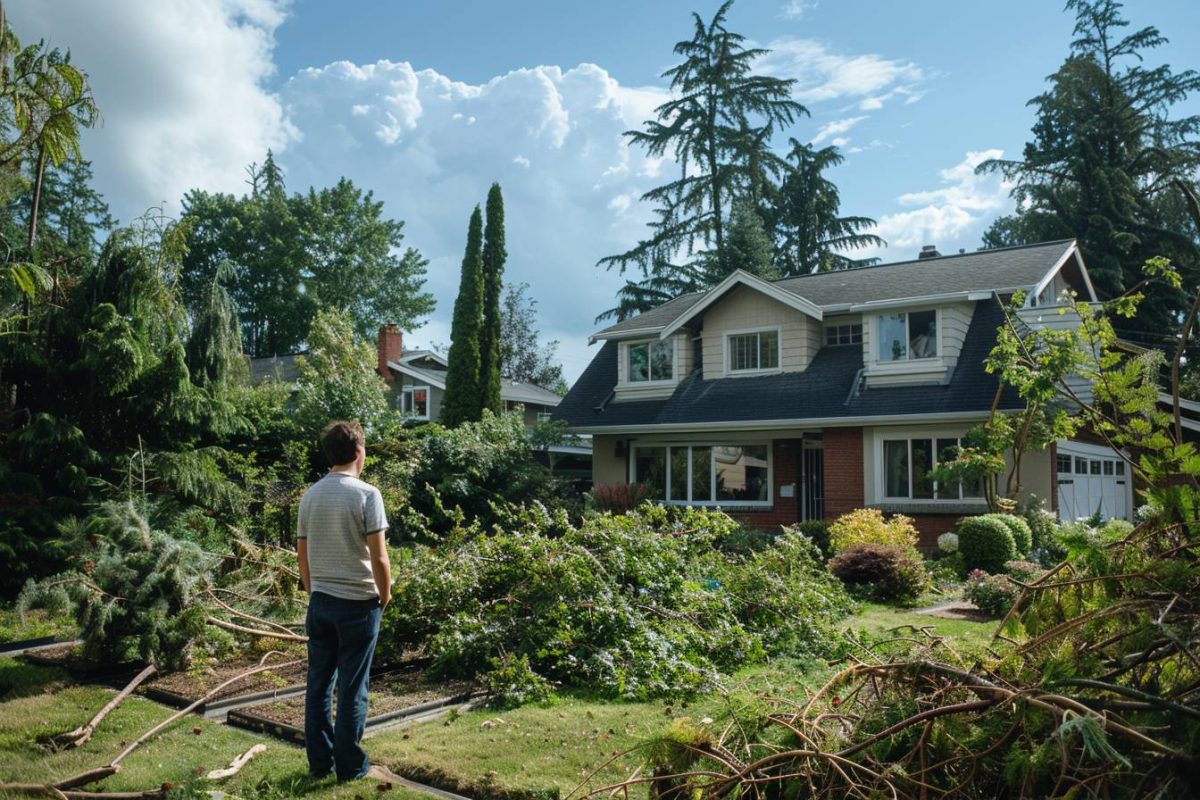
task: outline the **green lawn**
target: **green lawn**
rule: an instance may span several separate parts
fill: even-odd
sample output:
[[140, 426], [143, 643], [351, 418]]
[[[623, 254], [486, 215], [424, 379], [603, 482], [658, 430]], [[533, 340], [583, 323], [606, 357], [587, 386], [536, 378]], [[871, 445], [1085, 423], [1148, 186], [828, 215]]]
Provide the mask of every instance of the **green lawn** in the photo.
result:
[[[482, 796], [520, 789], [556, 789], [564, 795], [586, 781], [589, 789], [622, 780], [642, 765], [642, 747], [678, 716], [711, 717], [719, 729], [734, 716], [751, 716], [761, 697], [799, 698], [825, 681], [833, 670], [827, 664], [785, 660], [745, 670], [728, 680], [725, 690], [687, 704], [675, 702], [614, 702], [566, 693], [549, 704], [501, 712], [482, 710], [390, 728], [373, 734], [365, 745], [373, 760], [411, 777], [440, 774], [467, 795]], [[108, 689], [74, 685], [58, 670], [31, 667], [9, 658], [0, 663], [0, 716], [0, 779], [27, 781], [66, 776], [107, 761], [129, 740], [172, 712], [139, 697], [129, 700], [103, 723], [95, 738], [80, 750], [51, 755], [35, 743], [39, 735], [66, 731], [86, 721], [113, 693]], [[182, 784], [197, 772], [221, 767], [257, 742], [265, 741], [269, 749], [220, 789], [241, 798], [351, 798], [376, 794], [373, 786], [363, 783], [339, 787], [329, 782], [309, 783], [302, 749], [191, 716], [129, 757], [122, 772], [100, 783], [104, 790], [134, 790], [157, 786], [164, 780]], [[981, 653], [991, 640], [996, 623], [945, 620], [869, 603], [842, 625], [877, 633], [905, 625], [931, 626], [937, 634], [947, 637], [964, 656]], [[387, 796], [405, 800], [418, 796], [396, 789]], [[612, 762], [589, 780], [587, 776], [611, 758]]]

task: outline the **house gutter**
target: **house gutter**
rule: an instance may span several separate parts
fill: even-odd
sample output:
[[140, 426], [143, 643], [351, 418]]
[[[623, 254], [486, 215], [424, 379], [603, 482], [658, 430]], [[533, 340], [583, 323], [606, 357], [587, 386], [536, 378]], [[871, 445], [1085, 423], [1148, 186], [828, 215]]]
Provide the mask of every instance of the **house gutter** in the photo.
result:
[[848, 417], [822, 417], [773, 420], [723, 421], [683, 423], [670, 423], [651, 425], [591, 426], [570, 426], [569, 431], [576, 433], [605, 434], [630, 434], [684, 432], [703, 432], [719, 430], [744, 431], [764, 431], [803, 428], [826, 427], [852, 427], [868, 425], [888, 425], [916, 423], [958, 422], [984, 420], [990, 415], [987, 410], [974, 411], [912, 414], [901, 414]]

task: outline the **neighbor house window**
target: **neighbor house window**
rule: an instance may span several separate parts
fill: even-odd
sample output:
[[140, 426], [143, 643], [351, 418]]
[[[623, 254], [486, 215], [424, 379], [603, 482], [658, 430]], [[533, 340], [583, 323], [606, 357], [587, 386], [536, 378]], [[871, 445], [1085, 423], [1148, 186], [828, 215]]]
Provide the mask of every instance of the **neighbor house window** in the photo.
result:
[[779, 365], [779, 332], [774, 330], [730, 335], [727, 340], [727, 349], [729, 356], [729, 368], [730, 372], [777, 369]]
[[647, 485], [647, 499], [664, 500], [674, 504], [727, 505], [767, 505], [770, 501], [770, 475], [769, 444], [705, 444], [701, 445], [635, 446], [633, 461], [634, 472], [633, 481]]
[[409, 417], [424, 419], [429, 419], [429, 404], [430, 388], [426, 386], [405, 385], [402, 389], [400, 397], [402, 415]]
[[669, 381], [673, 379], [674, 342], [669, 340], [629, 344], [628, 378], [629, 382]]
[[845, 325], [827, 326], [825, 329], [825, 345], [837, 345], [862, 344], [862, 324], [847, 324]]
[[890, 362], [937, 357], [938, 351], [937, 310], [927, 311], [880, 315], [878, 319], [879, 343], [877, 352], [879, 362]]
[[982, 496], [981, 487], [959, 485], [942, 486], [930, 478], [930, 472], [940, 464], [954, 459], [961, 441], [956, 438], [908, 438], [884, 440], [883, 445], [884, 496], [889, 499], [946, 500], [977, 498]]

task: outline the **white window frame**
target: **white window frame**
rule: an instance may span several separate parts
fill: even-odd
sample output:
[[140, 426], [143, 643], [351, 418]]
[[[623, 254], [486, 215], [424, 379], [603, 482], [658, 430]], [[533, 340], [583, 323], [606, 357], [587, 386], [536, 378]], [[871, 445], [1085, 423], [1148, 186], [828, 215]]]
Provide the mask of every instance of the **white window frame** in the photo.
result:
[[[861, 346], [864, 340], [863, 331], [863, 323], [859, 322], [855, 323], [833, 324], [824, 326], [824, 346], [844, 346], [857, 345]], [[843, 343], [837, 341], [840, 337], [839, 331], [846, 328], [851, 329], [849, 334], [851, 341]], [[857, 341], [855, 341], [855, 333], [854, 328], [857, 328]], [[834, 341], [830, 342], [830, 335], [832, 332]]]
[[[886, 368], [895, 365], [940, 363], [944, 356], [943, 316], [941, 307], [898, 310], [877, 313], [873, 316], [872, 325], [872, 334], [869, 345], [871, 349], [871, 361], [878, 366]], [[935, 314], [936, 338], [936, 355], [916, 358], [910, 355], [912, 349], [910, 341], [906, 341], [905, 357], [895, 360], [882, 360], [879, 355], [879, 346], [882, 340], [881, 323], [883, 316], [903, 315], [905, 319], [904, 326], [907, 335], [908, 327], [908, 315], [912, 313], [924, 313], [932, 310]]]
[[[637, 483], [639, 479], [636, 471], [638, 449], [662, 449], [666, 451], [666, 461], [663, 505], [767, 509], [773, 507], [774, 463], [773, 442], [769, 440], [742, 441], [707, 441], [636, 442], [630, 449], [629, 465], [630, 483]], [[715, 456], [715, 447], [742, 447], [746, 446], [765, 446], [767, 454], [767, 500], [760, 501], [717, 500]], [[671, 450], [677, 448], [688, 448], [688, 496], [691, 497], [693, 460], [690, 450], [697, 447], [708, 447], [710, 451], [710, 482], [709, 493], [714, 499], [709, 501], [671, 500]]]
[[[400, 408], [401, 414], [404, 418], [429, 420], [432, 397], [432, 391], [431, 386], [418, 384], [406, 384], [401, 387], [400, 398]], [[426, 393], [426, 399], [425, 404], [426, 410], [424, 414], [418, 414], [412, 411], [413, 403], [412, 397], [416, 390], [424, 390]], [[406, 395], [408, 408], [406, 410]]]
[[[937, 467], [937, 439], [955, 439], [960, 447], [964, 432], [960, 431], [916, 430], [876, 431], [874, 438], [875, 470], [875, 490], [876, 502], [882, 503], [935, 504], [973, 504], [986, 505], [986, 500], [982, 495], [977, 497], [964, 496], [960, 485], [958, 497], [913, 498], [912, 494], [914, 477], [912, 466], [912, 440], [917, 439], [931, 440], [933, 444], [933, 468]], [[892, 496], [887, 494], [887, 482], [885, 452], [886, 441], [906, 441], [908, 445], [908, 457], [909, 467], [907, 496]], [[937, 482], [935, 482], [934, 495], [938, 494]]]
[[[674, 336], [667, 340], [657, 339], [649, 339], [633, 341], [626, 343], [623, 349], [625, 385], [634, 387], [663, 386], [670, 385], [677, 382], [679, 363], [677, 341]], [[650, 377], [650, 349], [656, 344], [668, 344], [671, 348], [671, 376], [665, 379], [638, 381], [632, 380], [631, 357], [632, 347], [648, 345], [648, 377]]]
[[[782, 349], [783, 339], [781, 326], [765, 326], [752, 328], [729, 330], [724, 332], [723, 340], [723, 352], [724, 374], [729, 375], [759, 375], [779, 373], [782, 369]], [[776, 366], [768, 368], [733, 369], [731, 362], [732, 350], [730, 344], [732, 338], [736, 336], [744, 336], [754, 334], [761, 334], [767, 332], [776, 332]]]

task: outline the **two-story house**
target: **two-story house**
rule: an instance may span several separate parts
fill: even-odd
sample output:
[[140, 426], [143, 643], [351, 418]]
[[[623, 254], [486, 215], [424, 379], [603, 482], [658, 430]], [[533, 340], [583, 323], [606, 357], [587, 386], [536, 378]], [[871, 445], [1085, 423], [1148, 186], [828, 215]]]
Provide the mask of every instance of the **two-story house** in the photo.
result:
[[[688, 294], [593, 334], [602, 347], [553, 415], [577, 432], [593, 434], [593, 483], [645, 482], [651, 498], [668, 503], [720, 506], [751, 525], [765, 529], [806, 519], [833, 518], [858, 507], [875, 507], [913, 516], [928, 547], [962, 515], [986, 511], [979, 487], [938, 485], [926, 476], [970, 428], [986, 420], [992, 408], [1015, 409], [1021, 401], [982, 366], [1004, 319], [1001, 307], [1017, 289], [1028, 293], [1021, 319], [1030, 324], [1055, 324], [1058, 299], [1066, 289], [1092, 301], [1097, 299], [1080, 252], [1074, 240], [945, 256], [928, 247], [913, 261], [767, 281], [739, 270], [706, 292]], [[1022, 464], [1023, 489], [1042, 498], [1065, 518], [1088, 515], [1100, 508], [1106, 516], [1128, 516], [1132, 508], [1131, 482], [1119, 454], [1087, 441], [1062, 441], [1048, 451], [1027, 455]]]

